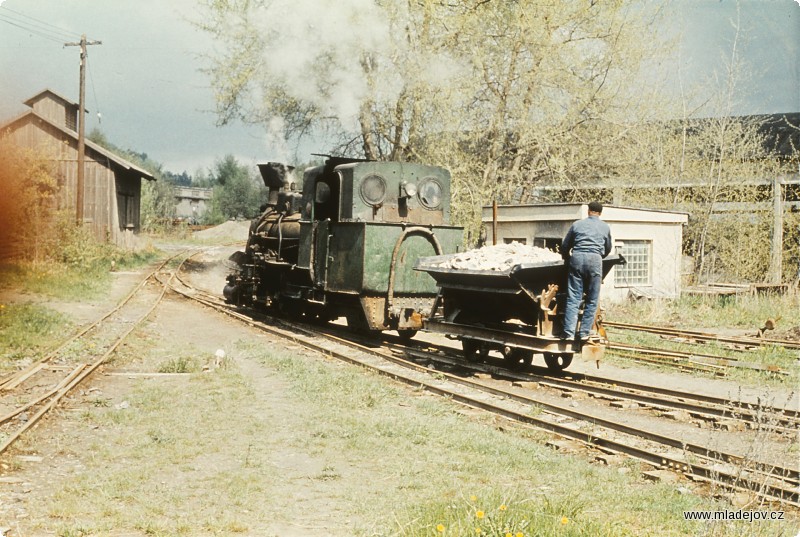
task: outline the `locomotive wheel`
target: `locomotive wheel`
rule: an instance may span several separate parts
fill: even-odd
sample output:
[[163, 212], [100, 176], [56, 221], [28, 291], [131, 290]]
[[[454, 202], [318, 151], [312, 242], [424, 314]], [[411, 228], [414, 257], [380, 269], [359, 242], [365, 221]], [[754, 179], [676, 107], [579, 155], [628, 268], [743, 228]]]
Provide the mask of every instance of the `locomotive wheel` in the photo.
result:
[[409, 342], [417, 334], [418, 330], [412, 329], [398, 329], [397, 331], [400, 338], [403, 342]]
[[571, 364], [573, 356], [570, 354], [564, 354], [544, 353], [544, 359], [547, 366], [550, 370], [556, 371], [560, 371], [566, 368]]
[[310, 323], [318, 325], [325, 325], [329, 322], [330, 318], [322, 313], [312, 313], [308, 312], [310, 313], [306, 313], [306, 320]]
[[356, 310], [346, 312], [346, 320], [348, 328], [352, 331], [357, 333], [364, 334], [369, 333], [370, 329], [367, 320], [362, 312], [357, 310]]

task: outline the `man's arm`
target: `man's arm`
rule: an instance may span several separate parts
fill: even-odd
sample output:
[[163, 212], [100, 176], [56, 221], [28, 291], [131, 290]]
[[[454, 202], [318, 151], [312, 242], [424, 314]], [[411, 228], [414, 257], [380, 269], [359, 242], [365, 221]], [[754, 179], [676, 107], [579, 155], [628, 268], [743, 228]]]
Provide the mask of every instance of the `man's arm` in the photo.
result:
[[568, 259], [570, 255], [570, 250], [572, 249], [574, 240], [574, 229], [572, 225], [562, 241], [561, 248], [561, 255], [564, 260]]
[[604, 246], [604, 253], [603, 257], [607, 257], [611, 252], [612, 248], [612, 240], [611, 236], [610, 231], [605, 235]]

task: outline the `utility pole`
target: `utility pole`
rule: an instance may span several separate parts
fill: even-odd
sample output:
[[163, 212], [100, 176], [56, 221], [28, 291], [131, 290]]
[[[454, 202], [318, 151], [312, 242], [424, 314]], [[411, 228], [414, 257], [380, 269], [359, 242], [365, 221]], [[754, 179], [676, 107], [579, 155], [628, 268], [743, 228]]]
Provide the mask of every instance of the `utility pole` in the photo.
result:
[[771, 283], [780, 284], [782, 280], [782, 259], [783, 237], [783, 208], [782, 183], [781, 177], [777, 176], [773, 178], [773, 224], [771, 246], [770, 277]]
[[80, 46], [81, 50], [80, 55], [79, 113], [78, 122], [78, 155], [77, 184], [76, 188], [77, 200], [76, 222], [78, 226], [82, 226], [84, 219], [84, 186], [85, 164], [85, 71], [87, 52], [86, 45], [96, 45], [103, 44], [99, 41], [95, 41], [87, 42], [86, 34], [82, 34], [80, 43], [65, 43], [65, 46]]

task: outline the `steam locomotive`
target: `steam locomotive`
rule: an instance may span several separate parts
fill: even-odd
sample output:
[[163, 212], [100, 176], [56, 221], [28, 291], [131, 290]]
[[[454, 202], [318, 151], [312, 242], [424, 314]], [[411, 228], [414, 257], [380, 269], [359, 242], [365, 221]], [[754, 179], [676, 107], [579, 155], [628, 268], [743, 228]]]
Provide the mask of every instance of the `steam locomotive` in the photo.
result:
[[396, 330], [402, 337], [413, 337], [431, 312], [437, 293], [436, 281], [426, 273], [413, 270], [417, 258], [454, 253], [462, 247], [463, 228], [450, 225], [450, 173], [444, 168], [407, 162], [378, 162], [329, 156], [323, 165], [306, 169], [298, 185], [293, 167], [273, 162], [258, 166], [269, 195], [261, 215], [252, 221], [245, 250], [230, 256], [236, 267], [228, 277], [223, 293], [229, 303], [252, 308], [276, 308], [288, 316], [325, 321], [345, 316], [348, 326], [360, 331]]

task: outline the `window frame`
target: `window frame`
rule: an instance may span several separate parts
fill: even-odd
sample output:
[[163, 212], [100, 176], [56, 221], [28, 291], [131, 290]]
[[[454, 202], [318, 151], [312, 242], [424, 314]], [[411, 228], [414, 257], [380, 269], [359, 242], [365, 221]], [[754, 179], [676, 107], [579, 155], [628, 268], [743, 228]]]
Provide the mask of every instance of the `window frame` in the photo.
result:
[[[616, 265], [614, 272], [614, 287], [621, 288], [648, 287], [653, 285], [653, 239], [630, 239], [620, 241], [615, 245], [620, 248], [620, 252], [626, 260], [626, 265]], [[628, 248], [629, 246], [640, 247], [644, 247], [645, 251], [631, 252]], [[646, 281], [642, 278], [642, 274], [644, 274]]]

